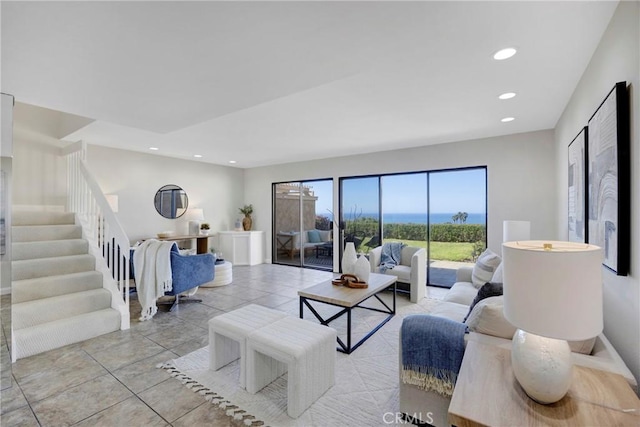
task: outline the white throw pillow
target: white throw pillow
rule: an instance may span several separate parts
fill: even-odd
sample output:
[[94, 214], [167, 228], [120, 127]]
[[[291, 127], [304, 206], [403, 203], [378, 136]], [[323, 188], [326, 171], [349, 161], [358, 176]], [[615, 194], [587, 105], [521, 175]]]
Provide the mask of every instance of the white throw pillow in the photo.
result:
[[470, 331], [498, 337], [511, 340], [516, 330], [514, 326], [508, 322], [503, 313], [503, 296], [494, 296], [482, 300], [475, 305], [466, 321]]
[[[503, 309], [503, 296], [494, 296], [482, 300], [476, 304], [465, 322], [468, 326], [470, 331], [498, 337], [511, 340], [517, 328], [512, 325], [504, 316]], [[596, 338], [579, 341], [568, 341], [571, 351], [588, 355], [592, 353]]]
[[503, 265], [501, 262], [498, 267], [497, 267], [491, 280], [491, 282], [496, 283], [503, 283]]
[[479, 289], [484, 284], [492, 280], [494, 273], [501, 262], [501, 258], [489, 249], [486, 249], [478, 258], [472, 272], [472, 282], [475, 287]]

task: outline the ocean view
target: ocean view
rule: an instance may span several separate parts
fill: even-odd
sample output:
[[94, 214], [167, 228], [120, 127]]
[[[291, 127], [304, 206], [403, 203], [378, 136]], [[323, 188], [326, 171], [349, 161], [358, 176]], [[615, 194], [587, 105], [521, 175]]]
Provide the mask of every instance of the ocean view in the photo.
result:
[[[405, 223], [427, 224], [427, 215], [423, 213], [390, 213], [386, 214], [383, 214], [383, 221], [387, 224], [396, 223], [407, 224]], [[432, 224], [438, 224], [452, 222], [452, 218], [455, 213], [432, 213], [430, 216], [430, 220]], [[484, 224], [486, 216], [484, 213], [469, 213], [466, 222], [468, 224]], [[363, 218], [367, 217], [378, 218], [378, 215], [373, 213], [363, 213], [359, 216]], [[331, 220], [331, 215], [327, 214], [317, 214], [320, 215], [327, 216]]]
[[[398, 213], [383, 214], [383, 219], [384, 223], [408, 223], [427, 224], [427, 215], [420, 213]], [[452, 218], [456, 213], [431, 213], [429, 219], [432, 224], [436, 224], [452, 222]], [[486, 216], [484, 213], [469, 213], [466, 222], [468, 224], [484, 224]]]

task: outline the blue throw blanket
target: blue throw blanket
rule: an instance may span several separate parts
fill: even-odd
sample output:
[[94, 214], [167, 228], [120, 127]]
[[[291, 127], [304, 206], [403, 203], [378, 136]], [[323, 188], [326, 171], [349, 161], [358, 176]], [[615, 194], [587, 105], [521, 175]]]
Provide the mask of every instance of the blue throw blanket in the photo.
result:
[[453, 392], [464, 353], [464, 336], [467, 329], [466, 325], [449, 319], [428, 315], [411, 315], [404, 319], [401, 328], [402, 344], [402, 381], [428, 391], [434, 391], [445, 397], [450, 397]]
[[380, 272], [384, 274], [386, 270], [391, 269], [398, 265], [401, 260], [401, 252], [403, 247], [407, 246], [406, 244], [399, 242], [392, 242], [390, 243], [384, 243], [382, 247], [381, 253]]

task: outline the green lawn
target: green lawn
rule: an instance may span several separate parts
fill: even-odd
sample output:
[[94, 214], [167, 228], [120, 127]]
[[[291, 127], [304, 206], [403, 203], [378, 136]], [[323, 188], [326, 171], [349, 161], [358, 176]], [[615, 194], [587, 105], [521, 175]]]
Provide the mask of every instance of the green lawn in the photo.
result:
[[[461, 261], [472, 261], [473, 243], [436, 242], [431, 242], [430, 249], [430, 258], [434, 260]], [[427, 241], [422, 241], [402, 240], [396, 239], [384, 239], [385, 242], [389, 242], [393, 241], [402, 242], [410, 246], [427, 248]]]

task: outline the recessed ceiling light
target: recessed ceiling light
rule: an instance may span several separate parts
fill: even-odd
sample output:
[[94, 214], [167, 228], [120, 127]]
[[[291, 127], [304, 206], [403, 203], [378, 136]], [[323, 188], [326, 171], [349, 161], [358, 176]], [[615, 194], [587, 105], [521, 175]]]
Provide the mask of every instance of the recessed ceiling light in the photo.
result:
[[160, 149], [157, 147], [149, 147], [149, 151], [150, 150], [156, 151]]
[[501, 118], [501, 122], [510, 122], [516, 119], [513, 117], [506, 117], [502, 119]]
[[196, 154], [193, 156], [196, 158], [202, 158], [202, 155]]
[[506, 92], [508, 93], [504, 93], [500, 95], [499, 94], [499, 99], [504, 100], [510, 99], [516, 96], [516, 93], [510, 92]]
[[238, 162], [234, 160], [229, 160], [229, 163], [231, 164], [235, 164]]
[[507, 59], [511, 57], [516, 54], [517, 50], [514, 48], [510, 47], [510, 48], [501, 49], [494, 54], [493, 57], [496, 60], [502, 60]]

